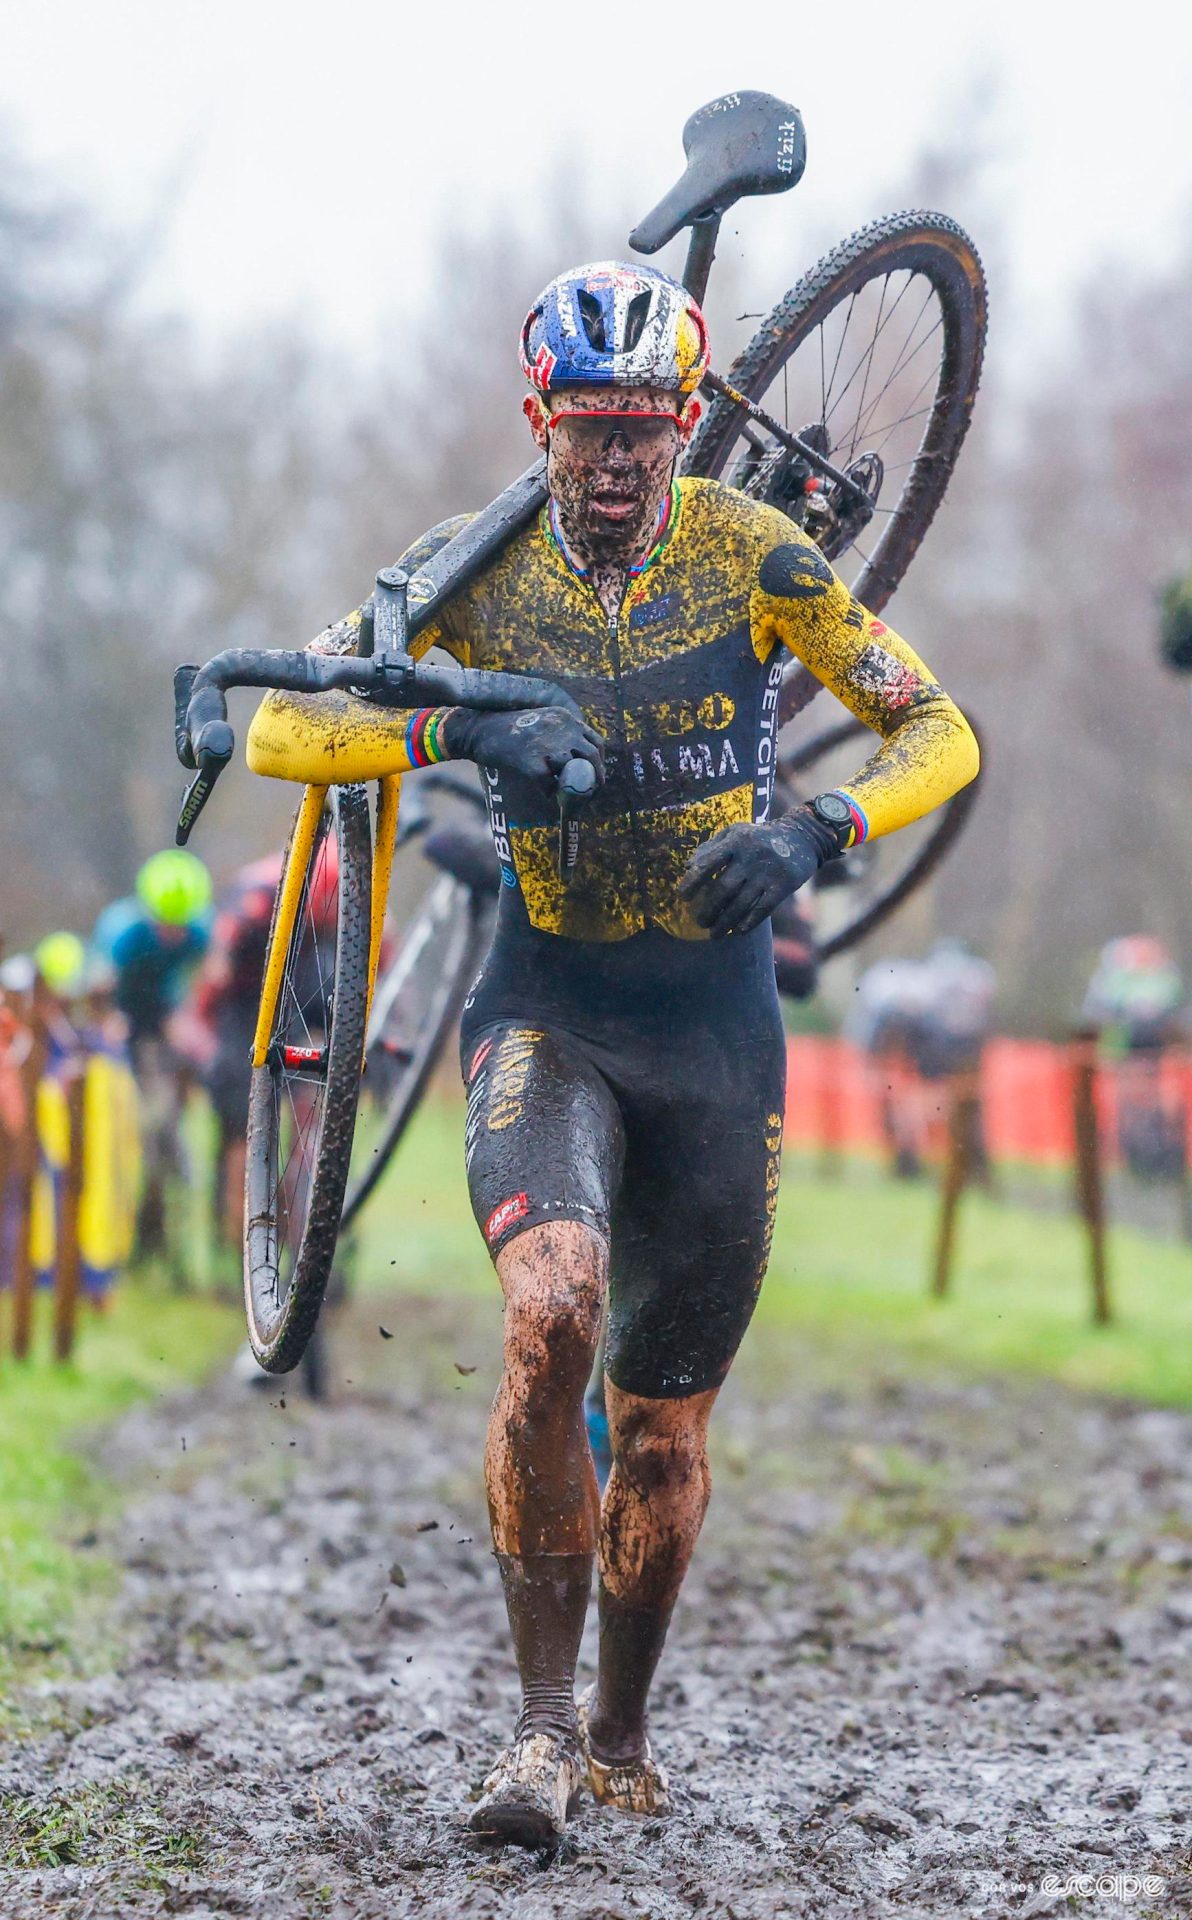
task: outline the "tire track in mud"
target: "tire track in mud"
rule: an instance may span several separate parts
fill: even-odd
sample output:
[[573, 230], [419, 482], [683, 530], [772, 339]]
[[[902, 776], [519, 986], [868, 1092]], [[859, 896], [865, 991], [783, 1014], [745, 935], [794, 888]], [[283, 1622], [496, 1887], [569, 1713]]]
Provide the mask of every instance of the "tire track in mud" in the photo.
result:
[[104, 1448], [131, 1501], [99, 1543], [127, 1566], [118, 1670], [40, 1691], [30, 1704], [35, 1731], [0, 1751], [0, 1860], [41, 1862], [0, 1871], [0, 1914], [98, 1920], [178, 1913], [271, 1920], [375, 1920], [400, 1914], [674, 1920], [688, 1916], [1035, 1915], [1073, 1910], [1046, 1877], [1091, 1876], [1090, 1913], [1192, 1912], [1192, 1418], [1029, 1385], [918, 1381], [890, 1372], [843, 1384], [771, 1328], [748, 1345], [717, 1415], [713, 1508], [661, 1670], [653, 1733], [678, 1789], [673, 1819], [640, 1824], [586, 1807], [557, 1859], [487, 1848], [464, 1835], [468, 1798], [511, 1726], [515, 1688], [484, 1525], [479, 1447], [498, 1356], [496, 1309], [407, 1297], [362, 1309], [336, 1335], [337, 1402], [324, 1409], [233, 1381], [134, 1413]]

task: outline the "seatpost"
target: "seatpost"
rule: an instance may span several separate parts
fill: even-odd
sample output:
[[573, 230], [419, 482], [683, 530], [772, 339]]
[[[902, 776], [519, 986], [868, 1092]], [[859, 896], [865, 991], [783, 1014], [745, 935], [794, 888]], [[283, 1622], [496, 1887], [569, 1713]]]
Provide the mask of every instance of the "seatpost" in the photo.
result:
[[691, 224], [691, 236], [683, 276], [683, 285], [697, 303], [702, 306], [714, 257], [722, 215], [718, 210], [697, 217]]

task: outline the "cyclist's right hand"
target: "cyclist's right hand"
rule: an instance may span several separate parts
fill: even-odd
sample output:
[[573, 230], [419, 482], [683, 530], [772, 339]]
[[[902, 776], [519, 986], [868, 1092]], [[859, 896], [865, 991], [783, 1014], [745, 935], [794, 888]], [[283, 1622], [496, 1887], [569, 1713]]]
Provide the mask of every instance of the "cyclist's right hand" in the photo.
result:
[[445, 723], [443, 737], [451, 759], [464, 759], [538, 781], [553, 791], [559, 774], [571, 759], [582, 759], [592, 766], [598, 785], [604, 781], [603, 736], [576, 715], [557, 707], [502, 712], [454, 708]]

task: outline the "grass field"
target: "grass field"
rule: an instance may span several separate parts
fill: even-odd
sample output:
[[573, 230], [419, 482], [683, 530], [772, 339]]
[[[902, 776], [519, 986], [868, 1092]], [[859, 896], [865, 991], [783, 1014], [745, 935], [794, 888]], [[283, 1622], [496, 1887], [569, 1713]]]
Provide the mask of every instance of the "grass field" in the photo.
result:
[[83, 1311], [76, 1359], [62, 1367], [47, 1358], [44, 1328], [36, 1357], [21, 1365], [7, 1360], [0, 1370], [0, 1689], [13, 1671], [59, 1661], [78, 1646], [78, 1622], [91, 1600], [111, 1586], [115, 1573], [91, 1547], [91, 1531], [110, 1493], [102, 1468], [102, 1428], [137, 1400], [202, 1376], [242, 1337], [238, 1313], [209, 1300], [131, 1284], [119, 1290], [104, 1315]]
[[[816, 1346], [818, 1371], [896, 1366], [913, 1369], [1018, 1370], [1053, 1376], [1073, 1387], [1133, 1395], [1169, 1404], [1192, 1405], [1192, 1248], [1121, 1227], [1110, 1231], [1110, 1275], [1116, 1318], [1110, 1328], [1092, 1328], [1084, 1236], [1075, 1219], [998, 1204], [976, 1192], [963, 1198], [952, 1296], [942, 1303], [928, 1299], [927, 1286], [938, 1203], [930, 1183], [894, 1184], [863, 1164], [827, 1181], [796, 1156], [786, 1165], [771, 1266], [758, 1311], [758, 1324], [784, 1333], [776, 1348], [784, 1364], [796, 1364], [800, 1339]], [[362, 1227], [357, 1271], [363, 1284], [429, 1287], [485, 1296], [496, 1309], [494, 1280], [468, 1205], [462, 1170], [462, 1112], [453, 1101], [428, 1101]]]

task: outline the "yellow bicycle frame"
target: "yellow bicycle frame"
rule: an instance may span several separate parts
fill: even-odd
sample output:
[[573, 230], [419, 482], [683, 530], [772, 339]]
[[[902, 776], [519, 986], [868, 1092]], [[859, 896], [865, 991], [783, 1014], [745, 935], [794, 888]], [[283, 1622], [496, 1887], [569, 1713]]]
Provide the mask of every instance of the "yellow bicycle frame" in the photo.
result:
[[[273, 925], [271, 930], [252, 1053], [253, 1067], [264, 1065], [272, 1036], [286, 963], [311, 856], [328, 790], [327, 786], [307, 786], [299, 808], [279, 889]], [[384, 775], [379, 783], [371, 883], [371, 908], [368, 980], [368, 1008], [371, 1012], [390, 885], [399, 808], [400, 776]]]
[[250, 770], [268, 777], [304, 782], [306, 788], [297, 813], [279, 889], [266, 960], [252, 1054], [253, 1067], [264, 1066], [275, 1023], [287, 958], [318, 829], [330, 785], [379, 782], [372, 863], [368, 1006], [371, 1012], [396, 841], [402, 772], [411, 769], [404, 742], [405, 716], [379, 709], [346, 694], [328, 693], [312, 696], [273, 693], [262, 702], [250, 728], [246, 757]]

